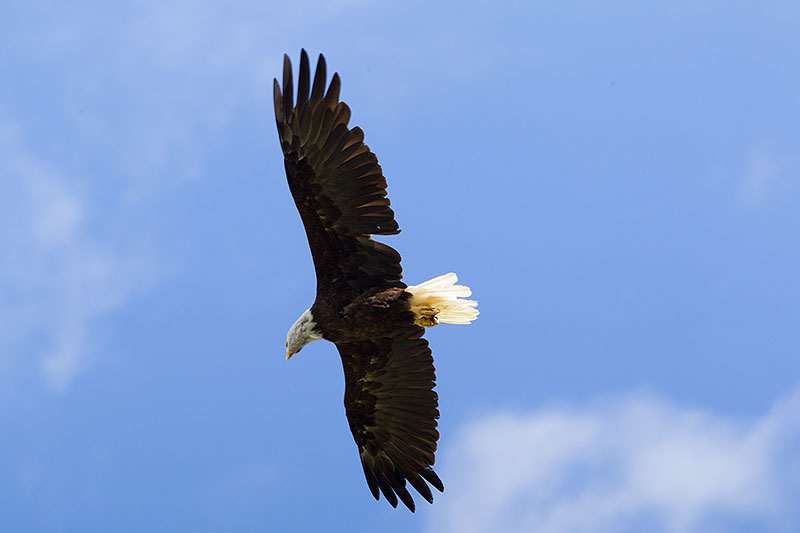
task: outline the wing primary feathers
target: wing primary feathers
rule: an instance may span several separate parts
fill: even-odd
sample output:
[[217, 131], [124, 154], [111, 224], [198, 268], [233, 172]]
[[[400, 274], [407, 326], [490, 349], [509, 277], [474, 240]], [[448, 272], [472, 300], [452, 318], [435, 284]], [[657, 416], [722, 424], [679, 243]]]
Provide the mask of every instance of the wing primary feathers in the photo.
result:
[[378, 484], [381, 490], [385, 497], [392, 507], [396, 508], [398, 502], [397, 497], [392, 489], [392, 485], [385, 472], [381, 471], [376, 471], [375, 473]]
[[302, 49], [298, 84], [297, 107], [301, 108], [308, 99], [309, 94], [310, 76], [310, 71], [308, 55], [304, 49]]
[[327, 106], [332, 107], [337, 103], [339, 99], [340, 87], [340, 79], [338, 73], [334, 73], [327, 93], [325, 97], [325, 102]]
[[366, 464], [362, 460], [362, 466], [368, 486], [373, 496], [377, 500], [379, 500], [380, 494], [379, 486], [374, 474], [371, 470], [367, 468]]
[[316, 103], [322, 99], [324, 95], [326, 76], [326, 65], [324, 56], [320, 54], [318, 59], [311, 95], [312, 102]]
[[299, 114], [297, 121], [300, 127], [298, 134], [299, 134], [301, 143], [306, 144], [310, 135], [312, 107], [309, 105], [305, 105], [297, 108], [302, 110]]
[[411, 496], [405, 486], [405, 479], [400, 473], [396, 471], [395, 476], [395, 483], [392, 487], [399, 498], [406, 506], [412, 513], [415, 512], [415, 504]]
[[444, 486], [442, 482], [438, 476], [431, 468], [427, 468], [420, 471], [420, 475], [440, 492], [444, 492]]
[[283, 77], [283, 108], [286, 114], [287, 119], [293, 107], [293, 86], [291, 62], [288, 55], [284, 54]]
[[[273, 93], [276, 122], [279, 126], [285, 120], [283, 111], [281, 89], [277, 79], [274, 79]], [[280, 135], [280, 129], [279, 132]]]
[[420, 495], [422, 495], [424, 499], [430, 503], [433, 503], [433, 496], [431, 491], [427, 484], [423, 481], [419, 474], [412, 472], [405, 474], [409, 482]]
[[318, 128], [318, 133], [312, 140], [313, 143], [318, 146], [322, 146], [326, 141], [331, 132], [331, 128], [333, 123], [334, 115], [332, 110], [323, 105], [318, 106], [322, 113], [321, 122]]

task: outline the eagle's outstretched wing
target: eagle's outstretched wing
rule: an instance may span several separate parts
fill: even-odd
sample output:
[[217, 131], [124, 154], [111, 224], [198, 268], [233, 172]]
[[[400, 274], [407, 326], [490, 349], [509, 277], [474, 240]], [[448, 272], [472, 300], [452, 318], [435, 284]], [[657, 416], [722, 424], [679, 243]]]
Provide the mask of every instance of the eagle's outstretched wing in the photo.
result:
[[433, 359], [427, 341], [421, 338], [424, 328], [411, 324], [389, 338], [380, 338], [361, 342], [337, 343], [344, 367], [346, 384], [345, 393], [345, 407], [350, 428], [358, 447], [367, 483], [375, 498], [382, 492], [391, 505], [396, 507], [399, 498], [412, 512], [415, 508], [414, 502], [406, 487], [406, 480], [430, 503], [434, 500], [426, 481], [441, 492], [444, 485], [432, 469], [439, 434], [437, 428], [438, 409]]
[[388, 235], [400, 232], [386, 192], [386, 182], [376, 157], [363, 142], [364, 132], [358, 127], [349, 128], [350, 108], [339, 100], [340, 79], [335, 73], [325, 93], [326, 67], [324, 57], [320, 54], [312, 85], [308, 57], [304, 49], [301, 56], [296, 104], [293, 100], [292, 68], [288, 56], [284, 56], [283, 92], [278, 82], [274, 80], [274, 106], [280, 141], [285, 158], [285, 168], [291, 192], [305, 227], [316, 270], [318, 294], [342, 282], [355, 289], [385, 286], [406, 287], [401, 281], [400, 255], [392, 248], [371, 239], [369, 235]]

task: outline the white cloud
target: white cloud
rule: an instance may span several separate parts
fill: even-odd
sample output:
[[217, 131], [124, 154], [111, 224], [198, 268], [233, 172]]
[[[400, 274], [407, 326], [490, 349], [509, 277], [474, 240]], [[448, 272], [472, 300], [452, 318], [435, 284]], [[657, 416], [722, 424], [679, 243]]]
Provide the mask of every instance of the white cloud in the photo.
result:
[[94, 319], [119, 306], [149, 278], [149, 272], [141, 258], [115, 249], [113, 245], [101, 243], [91, 235], [86, 222], [86, 204], [77, 189], [78, 180], [66, 176], [34, 155], [19, 142], [12, 127], [5, 126], [0, 128], [0, 248], [4, 251], [0, 263], [0, 322], [4, 325], [0, 334], [0, 370], [7, 380], [22, 374], [27, 366], [35, 365], [48, 384], [58, 391], [66, 389], [85, 364], [91, 352], [91, 326]]
[[437, 512], [432, 514], [431, 531], [535, 531], [539, 533], [636, 531], [701, 532], [716, 520], [750, 519], [770, 524], [769, 531], [778, 531], [790, 521], [789, 531], [800, 527], [788, 514], [798, 487], [793, 485], [800, 459], [800, 390], [776, 403], [770, 411], [749, 424], [705, 410], [675, 406], [662, 400], [634, 395], [605, 405], [583, 409], [548, 408], [529, 414], [500, 413], [477, 420], [465, 427], [453, 449], [445, 450], [442, 470], [448, 490], [439, 500]]

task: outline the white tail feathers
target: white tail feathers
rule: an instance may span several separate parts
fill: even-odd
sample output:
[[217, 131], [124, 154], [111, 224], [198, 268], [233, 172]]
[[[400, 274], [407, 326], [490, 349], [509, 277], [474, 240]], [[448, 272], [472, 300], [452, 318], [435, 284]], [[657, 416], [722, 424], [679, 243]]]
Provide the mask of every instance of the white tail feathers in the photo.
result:
[[461, 285], [456, 285], [458, 279], [455, 273], [448, 273], [415, 286], [408, 286], [405, 290], [412, 295], [409, 301], [411, 309], [417, 317], [417, 324], [430, 327], [440, 322], [454, 324], [468, 324], [478, 316], [477, 301], [462, 299], [471, 295], [471, 288]]

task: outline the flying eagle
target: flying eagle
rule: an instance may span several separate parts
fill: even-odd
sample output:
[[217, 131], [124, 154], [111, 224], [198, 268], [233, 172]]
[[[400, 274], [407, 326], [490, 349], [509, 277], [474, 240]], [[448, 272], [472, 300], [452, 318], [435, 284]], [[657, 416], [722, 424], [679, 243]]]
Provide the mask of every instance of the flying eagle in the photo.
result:
[[400, 232], [387, 196], [385, 179], [376, 157], [364, 142], [364, 132], [358, 127], [349, 127], [350, 108], [339, 100], [340, 78], [335, 72], [326, 91], [326, 62], [320, 54], [312, 84], [307, 53], [302, 49], [296, 103], [293, 99], [293, 77], [290, 59], [284, 54], [283, 86], [274, 80], [274, 103], [276, 119], [289, 187], [305, 228], [317, 276], [316, 300], [289, 329], [286, 342], [287, 360], [309, 342], [322, 339], [334, 342], [340, 354], [345, 374], [344, 403], [349, 426], [358, 448], [367, 483], [376, 500], [382, 495], [396, 508], [399, 499], [413, 512], [416, 506], [406, 487], [406, 480], [431, 504], [434, 498], [426, 482], [441, 492], [444, 485], [432, 468], [439, 435], [437, 430], [438, 406], [433, 358], [427, 341], [422, 338], [425, 329], [438, 323], [467, 324], [477, 317], [477, 302], [461, 298], [471, 296], [470, 288], [456, 284], [457, 277], [452, 272], [412, 287], [401, 282], [401, 257], [395, 249], [372, 239], [370, 235], [392, 235]]

